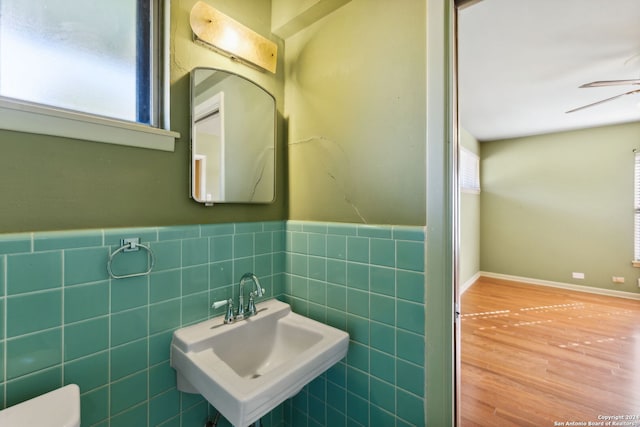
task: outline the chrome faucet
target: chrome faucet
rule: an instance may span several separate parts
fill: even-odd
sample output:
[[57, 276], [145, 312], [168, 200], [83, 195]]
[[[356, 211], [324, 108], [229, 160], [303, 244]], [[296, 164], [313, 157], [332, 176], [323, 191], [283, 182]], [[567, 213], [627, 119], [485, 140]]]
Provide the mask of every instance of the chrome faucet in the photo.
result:
[[[243, 275], [240, 280], [239, 285], [238, 310], [235, 316], [235, 320], [241, 320], [256, 314], [256, 310], [254, 298], [257, 297], [262, 297], [265, 291], [261, 286], [259, 280], [255, 274], [248, 272]], [[244, 282], [250, 280], [253, 282], [255, 290], [250, 292], [249, 299], [246, 310], [244, 306]]]
[[[254, 299], [257, 297], [262, 297], [266, 290], [262, 288], [256, 275], [250, 272], [245, 274], [240, 278], [239, 286], [238, 307], [237, 312], [234, 313], [233, 306], [233, 299], [217, 301], [213, 303], [212, 308], [216, 309], [226, 305], [227, 309], [224, 319], [225, 324], [233, 323], [236, 320], [240, 320], [245, 319], [257, 313]], [[246, 307], [244, 305], [244, 282], [250, 279], [254, 284], [254, 290], [249, 293], [249, 300]]]

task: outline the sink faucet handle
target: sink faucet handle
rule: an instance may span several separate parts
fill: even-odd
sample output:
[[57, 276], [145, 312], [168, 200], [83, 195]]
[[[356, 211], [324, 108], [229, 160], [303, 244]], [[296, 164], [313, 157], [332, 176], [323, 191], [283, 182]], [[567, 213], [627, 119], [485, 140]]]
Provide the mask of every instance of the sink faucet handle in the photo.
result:
[[235, 319], [233, 309], [233, 303], [232, 298], [228, 300], [227, 310], [225, 315], [224, 322], [225, 323], [230, 324], [228, 323], [233, 323]]
[[224, 319], [224, 323], [232, 323], [235, 319], [233, 311], [233, 302], [232, 298], [227, 300], [223, 300], [214, 302], [212, 306], [212, 308], [216, 309], [221, 307], [225, 305], [227, 306], [227, 308]]
[[256, 292], [252, 291], [249, 295], [249, 299], [247, 307], [247, 311], [249, 316], [255, 315], [257, 311], [256, 308], [254, 299], [256, 295]]
[[228, 304], [232, 300], [222, 300], [218, 301], [215, 301], [212, 305], [212, 307], [214, 310], [224, 306]]

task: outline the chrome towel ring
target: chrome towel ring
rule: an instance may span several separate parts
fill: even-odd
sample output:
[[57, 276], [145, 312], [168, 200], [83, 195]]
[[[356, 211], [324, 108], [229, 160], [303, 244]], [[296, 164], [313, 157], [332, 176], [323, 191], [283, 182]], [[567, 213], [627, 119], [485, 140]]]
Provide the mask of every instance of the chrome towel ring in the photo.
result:
[[[155, 263], [155, 256], [150, 247], [139, 243], [139, 238], [121, 239], [121, 247], [117, 249], [109, 255], [109, 259], [107, 265], [107, 270], [111, 278], [120, 279], [148, 275], [152, 270]], [[143, 272], [121, 275], [114, 274], [112, 270], [112, 264], [113, 260], [118, 253], [123, 252], [138, 251], [140, 247], [148, 252], [148, 261], [147, 270]]]

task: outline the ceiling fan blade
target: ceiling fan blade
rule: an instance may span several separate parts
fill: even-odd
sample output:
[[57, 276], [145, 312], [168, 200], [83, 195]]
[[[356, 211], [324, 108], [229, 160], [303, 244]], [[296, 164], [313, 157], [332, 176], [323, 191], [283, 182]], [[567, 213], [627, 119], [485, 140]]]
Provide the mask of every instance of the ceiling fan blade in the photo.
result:
[[640, 89], [636, 89], [631, 91], [624, 93], [608, 98], [589, 104], [566, 111], [565, 113], [570, 113], [591, 107], [597, 105], [622, 97], [626, 95], [632, 95], [630, 94], [640, 93]]
[[584, 84], [580, 86], [580, 88], [601, 87], [621, 85], [640, 85], [640, 79], [629, 79], [625, 80], [614, 80], [596, 81]]

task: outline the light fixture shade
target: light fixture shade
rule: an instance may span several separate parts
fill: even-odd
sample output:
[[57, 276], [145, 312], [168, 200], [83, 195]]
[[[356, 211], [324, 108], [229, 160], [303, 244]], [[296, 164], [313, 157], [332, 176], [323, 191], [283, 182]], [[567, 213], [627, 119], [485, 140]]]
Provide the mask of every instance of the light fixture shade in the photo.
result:
[[190, 17], [190, 23], [194, 36], [195, 41], [200, 42], [211, 48], [232, 58], [269, 71], [275, 74], [277, 63], [277, 45], [259, 34], [243, 25], [202, 1], [198, 1], [191, 10]]

